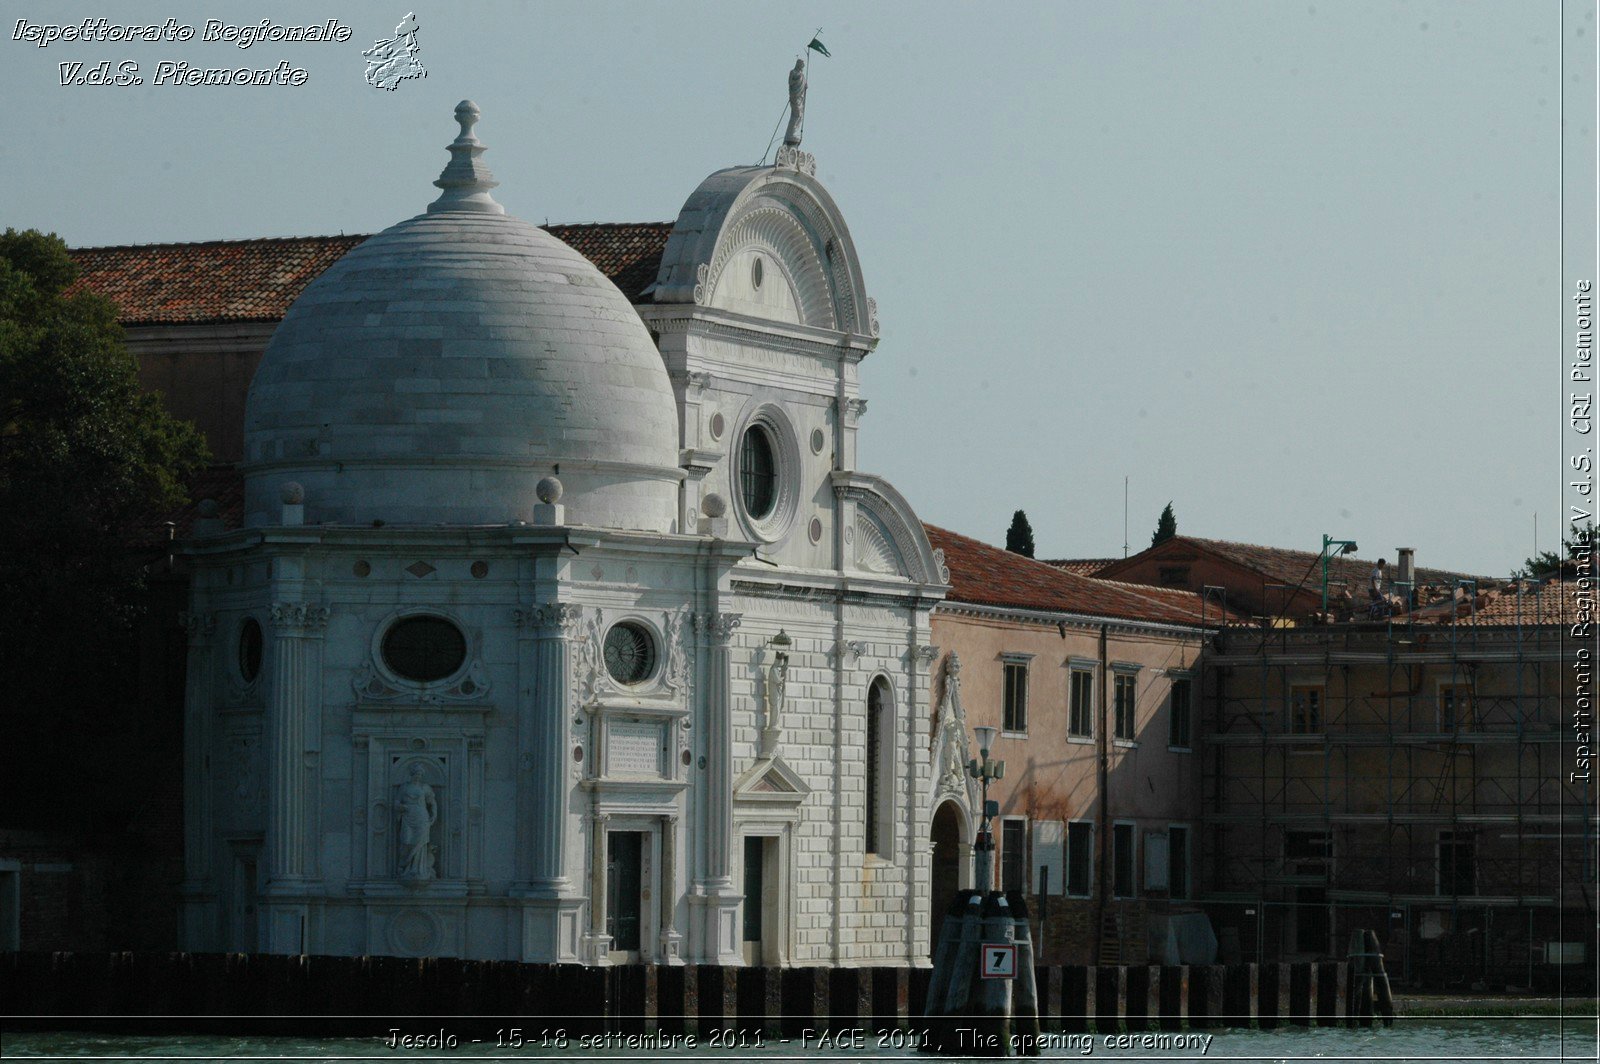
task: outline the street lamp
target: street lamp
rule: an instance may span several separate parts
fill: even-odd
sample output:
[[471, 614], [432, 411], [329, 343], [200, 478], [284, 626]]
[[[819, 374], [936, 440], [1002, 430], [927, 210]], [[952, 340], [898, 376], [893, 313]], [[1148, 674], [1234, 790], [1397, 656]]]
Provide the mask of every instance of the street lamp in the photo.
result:
[[966, 767], [968, 775], [982, 784], [982, 804], [981, 827], [975, 847], [977, 856], [978, 872], [977, 880], [985, 891], [989, 890], [992, 880], [992, 858], [994, 847], [989, 824], [992, 817], [998, 814], [998, 803], [991, 802], [987, 796], [990, 781], [1003, 778], [1005, 761], [991, 761], [989, 755], [998, 732], [996, 728], [989, 726], [980, 726], [974, 728], [982, 759], [971, 759]]
[[1347, 541], [1334, 539], [1324, 533], [1322, 537], [1323, 543], [1320, 557], [1322, 574], [1322, 611], [1325, 616], [1328, 609], [1328, 566], [1330, 554], [1330, 547], [1336, 546], [1340, 549], [1334, 553], [1342, 555], [1354, 553], [1358, 548], [1355, 541]]

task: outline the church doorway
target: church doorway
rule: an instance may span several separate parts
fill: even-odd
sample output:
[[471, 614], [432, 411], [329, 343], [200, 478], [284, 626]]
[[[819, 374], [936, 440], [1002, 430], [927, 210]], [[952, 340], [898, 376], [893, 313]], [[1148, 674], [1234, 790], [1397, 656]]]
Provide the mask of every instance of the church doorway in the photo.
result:
[[961, 887], [961, 867], [963, 856], [962, 824], [963, 816], [957, 804], [952, 801], [944, 801], [937, 809], [932, 820], [931, 834], [932, 852], [931, 887], [930, 956], [936, 947], [945, 913]]
[[748, 965], [772, 965], [781, 963], [782, 923], [780, 897], [781, 878], [778, 867], [780, 838], [773, 836], [747, 835], [744, 839], [743, 882], [744, 897], [741, 917], [743, 961]]
[[646, 834], [638, 831], [612, 831], [607, 834], [607, 865], [606, 932], [610, 938], [610, 959], [617, 963], [634, 963], [639, 962], [642, 948], [644, 851]]

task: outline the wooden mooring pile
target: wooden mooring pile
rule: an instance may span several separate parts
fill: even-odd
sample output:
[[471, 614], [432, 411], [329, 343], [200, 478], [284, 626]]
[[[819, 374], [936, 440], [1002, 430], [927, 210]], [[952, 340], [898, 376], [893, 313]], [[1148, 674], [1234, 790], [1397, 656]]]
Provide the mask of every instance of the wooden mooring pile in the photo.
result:
[[[119, 953], [0, 953], [0, 1006], [8, 1029], [89, 1029], [346, 1036], [448, 1028], [464, 1037], [507, 1029], [564, 1031], [570, 1037], [603, 1033], [695, 1036], [703, 1046], [732, 1037], [802, 1037], [805, 1032], [857, 1032], [871, 1044], [882, 1036], [901, 1049], [925, 1044], [930, 1026], [925, 1016], [934, 971], [926, 967], [730, 967], [707, 965], [592, 967], [458, 959], [123, 952]], [[1184, 966], [1026, 966], [1035, 987], [1037, 1030], [1046, 1034], [1354, 1024], [1361, 1021], [1352, 966], [1372, 963], [1369, 956], [1345, 962]], [[1385, 998], [1372, 980], [1379, 1011]], [[950, 1024], [975, 1027], [952, 1015]]]

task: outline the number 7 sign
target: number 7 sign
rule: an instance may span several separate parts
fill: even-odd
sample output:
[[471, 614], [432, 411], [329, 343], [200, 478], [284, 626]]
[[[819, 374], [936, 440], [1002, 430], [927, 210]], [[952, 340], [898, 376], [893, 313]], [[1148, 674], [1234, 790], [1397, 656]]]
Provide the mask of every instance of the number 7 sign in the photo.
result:
[[984, 944], [981, 949], [981, 977], [987, 979], [1011, 979], [1015, 978], [1016, 958], [1016, 946], [1011, 944]]

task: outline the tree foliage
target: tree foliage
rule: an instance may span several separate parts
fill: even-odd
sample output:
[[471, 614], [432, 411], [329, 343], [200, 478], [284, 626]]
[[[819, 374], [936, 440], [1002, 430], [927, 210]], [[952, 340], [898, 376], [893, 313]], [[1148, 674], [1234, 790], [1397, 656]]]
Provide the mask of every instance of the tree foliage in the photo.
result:
[[1151, 548], [1177, 536], [1177, 524], [1171, 500], [1169, 501], [1159, 516], [1157, 526], [1152, 536]]
[[0, 712], [7, 738], [41, 740], [40, 729], [95, 727], [110, 700], [107, 671], [128, 666], [124, 657], [144, 587], [143, 560], [131, 557], [125, 543], [129, 529], [139, 517], [181, 503], [183, 479], [205, 459], [205, 444], [194, 427], [167, 414], [158, 397], [140, 388], [135, 360], [124, 344], [113, 303], [88, 292], [66, 293], [79, 272], [62, 241], [53, 235], [7, 229], [0, 237], [0, 602], [0, 683], [7, 694]]
[[1583, 525], [1573, 523], [1562, 542], [1563, 553], [1547, 550], [1539, 551], [1536, 556], [1525, 559], [1522, 568], [1513, 575], [1538, 579], [1545, 579], [1557, 576], [1571, 577], [1577, 575], [1576, 559], [1594, 551], [1600, 544], [1597, 538], [1600, 532], [1592, 521]]
[[1019, 509], [1014, 512], [1012, 521], [1006, 535], [1005, 550], [1030, 558], [1034, 557], [1035, 547], [1032, 529], [1025, 512]]

